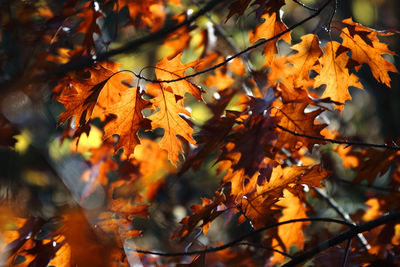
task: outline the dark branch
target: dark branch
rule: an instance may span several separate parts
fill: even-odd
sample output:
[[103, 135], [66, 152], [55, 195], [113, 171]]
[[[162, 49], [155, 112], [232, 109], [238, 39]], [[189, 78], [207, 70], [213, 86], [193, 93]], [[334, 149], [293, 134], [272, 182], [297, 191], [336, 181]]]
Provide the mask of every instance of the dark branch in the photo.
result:
[[361, 225], [354, 227], [331, 239], [325, 241], [313, 248], [300, 255], [295, 257], [289, 262], [283, 265], [282, 267], [288, 267], [295, 266], [305, 261], [310, 259], [317, 254], [329, 248], [339, 244], [345, 241], [354, 237], [358, 234], [372, 229], [391, 221], [400, 220], [400, 212], [396, 212], [394, 213], [388, 214], [377, 219], [373, 220]]
[[348, 184], [349, 185], [354, 186], [363, 187], [377, 191], [383, 191], [381, 192], [387, 193], [400, 194], [400, 191], [399, 191], [394, 188], [386, 187], [382, 187], [374, 185], [364, 184], [354, 184], [350, 181], [345, 180], [337, 177], [334, 177], [333, 180], [336, 181]]
[[318, 9], [316, 8], [311, 7], [297, 0], [294, 0], [292, 1], [306, 9], [313, 11], [318, 11]]
[[243, 50], [227, 58], [222, 62], [204, 70], [196, 72], [192, 74], [175, 79], [167, 80], [163, 80], [149, 79], [145, 77], [137, 75], [137, 78], [142, 79], [149, 82], [156, 83], [171, 83], [183, 80], [194, 77], [212, 71], [221, 67], [225, 65], [229, 62], [235, 58], [239, 57], [248, 52], [254, 49], [271, 41], [279, 38], [312, 19], [318, 16], [328, 5], [332, 0], [327, 0], [325, 4], [324, 4], [314, 13], [306, 18], [295, 24], [283, 31], [270, 38], [262, 40], [251, 46], [250, 46]]
[[304, 134], [299, 133], [286, 128], [280, 125], [277, 125], [276, 127], [295, 136], [304, 137], [310, 139], [318, 140], [337, 144], [342, 144], [354, 146], [368, 147], [383, 148], [389, 149], [392, 150], [400, 150], [400, 146], [393, 146], [385, 144], [375, 144], [363, 142], [353, 141], [343, 140], [339, 140], [326, 138], [315, 136]]
[[[351, 218], [349, 214], [331, 197], [327, 194], [325, 190], [316, 187], [312, 187], [314, 191], [328, 203], [345, 221], [352, 224], [356, 226], [356, 224]], [[358, 233], [357, 237], [360, 242], [365, 249], [365, 250], [369, 250], [371, 248], [366, 239], [362, 233]]]
[[[96, 61], [98, 62], [106, 60], [111, 57], [116, 55], [137, 49], [144, 44], [149, 43], [155, 42], [161, 40], [170, 34], [182, 27], [188, 26], [198, 18], [211, 10], [216, 6], [226, 0], [212, 0], [197, 12], [189, 18], [182, 22], [171, 26], [166, 26], [156, 32], [150, 34], [138, 39], [132, 41], [119, 48], [118, 48], [96, 55]], [[59, 67], [53, 74], [59, 75], [63, 75], [70, 71], [75, 70], [81, 69], [91, 65], [95, 63], [91, 55], [90, 55], [68, 63]]]
[[263, 244], [253, 243], [245, 242], [241, 242], [236, 245], [245, 246], [250, 246], [267, 250], [273, 251], [283, 255], [289, 258], [293, 258], [294, 257], [286, 253], [276, 249], [262, 245]]
[[184, 252], [161, 252], [145, 250], [137, 249], [129, 249], [129, 250], [144, 254], [149, 254], [167, 257], [185, 256], [198, 254], [211, 253], [230, 248], [239, 244], [245, 239], [271, 228], [277, 227], [281, 225], [298, 222], [314, 221], [319, 222], [329, 222], [336, 223], [349, 226], [350, 227], [356, 227], [350, 223], [343, 221], [335, 219], [329, 218], [304, 218], [302, 219], [295, 219], [277, 223], [260, 228], [254, 231], [248, 233], [242, 236], [237, 239], [220, 246], [216, 247], [211, 247], [203, 250], [199, 250]]
[[342, 265], [340, 266], [345, 267], [346, 265], [346, 264], [348, 257], [349, 254], [351, 249], [351, 240], [353, 239], [349, 238], [346, 245], [344, 257], [343, 256]]

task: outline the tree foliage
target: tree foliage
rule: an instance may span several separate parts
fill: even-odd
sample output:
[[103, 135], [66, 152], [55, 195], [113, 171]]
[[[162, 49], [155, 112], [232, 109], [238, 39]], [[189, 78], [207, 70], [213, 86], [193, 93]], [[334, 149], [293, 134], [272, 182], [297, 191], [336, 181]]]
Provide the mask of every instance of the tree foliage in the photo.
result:
[[[396, 54], [381, 40], [390, 40], [397, 32], [393, 30], [376, 31], [338, 14], [335, 0], [315, 1], [313, 6], [290, 0], [244, 0], [218, 1], [150, 0], [54, 1], [3, 1], [1, 10], [2, 74], [0, 78], [2, 99], [0, 120], [2, 157], [16, 161], [1, 174], [3, 188], [0, 220], [1, 264], [13, 266], [124, 266], [139, 264], [150, 266], [168, 264], [196, 266], [254, 266], [293, 265], [308, 260], [316, 266], [399, 264], [400, 212], [398, 203], [400, 163], [398, 137], [379, 143], [346, 134], [345, 124], [336, 123], [352, 104], [349, 90], [366, 88], [360, 73], [367, 69], [375, 80], [390, 88], [390, 73], [398, 72], [392, 61]], [[342, 206], [341, 199], [358, 199], [358, 208]], [[21, 188], [28, 188], [38, 195], [23, 198]], [[38, 208], [27, 202], [37, 199], [46, 207]], [[70, 194], [58, 203], [57, 194]], [[324, 250], [324, 256], [314, 256]]]

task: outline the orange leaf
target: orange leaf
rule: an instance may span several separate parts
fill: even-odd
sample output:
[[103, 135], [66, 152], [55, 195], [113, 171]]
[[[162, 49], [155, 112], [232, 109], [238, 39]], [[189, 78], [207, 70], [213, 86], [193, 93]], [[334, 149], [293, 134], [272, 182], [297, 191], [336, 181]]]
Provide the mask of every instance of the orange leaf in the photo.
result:
[[[305, 236], [303, 232], [304, 228], [310, 223], [308, 222], [298, 222], [294, 223], [281, 225], [278, 228], [279, 243], [277, 239], [272, 240], [272, 247], [279, 250], [283, 251], [288, 252], [291, 246], [294, 245], [301, 250], [304, 248]], [[289, 192], [290, 191], [284, 190], [284, 197], [277, 202], [277, 205], [284, 207], [282, 214], [278, 221], [281, 222], [290, 220], [303, 218], [307, 218], [306, 211], [306, 207], [304, 203], [296, 196]], [[285, 257], [281, 253], [274, 252], [271, 262], [272, 265], [276, 263], [282, 263]]]
[[[376, 35], [390, 35], [394, 33], [379, 32], [375, 30], [366, 27], [354, 22], [353, 22], [351, 18], [343, 20], [343, 22], [350, 25], [342, 30], [340, 37], [343, 39], [342, 45], [350, 49], [351, 51], [351, 58], [361, 64], [368, 64], [375, 79], [385, 84], [390, 88], [390, 78], [387, 72], [398, 72], [395, 66], [382, 57], [383, 54], [390, 54], [395, 55], [395, 53], [389, 50], [386, 44], [380, 42]], [[357, 66], [356, 68], [357, 72], [360, 66]]]
[[[189, 67], [195, 68], [202, 61], [198, 60], [185, 64], [181, 64], [182, 53], [181, 53], [171, 59], [165, 58], [158, 62], [157, 67], [155, 71], [158, 80], [173, 80], [185, 76], [185, 72]], [[170, 87], [175, 95], [183, 97], [185, 96], [185, 93], [189, 93], [196, 97], [199, 100], [201, 100], [201, 96], [202, 90], [194, 84], [189, 81], [185, 80], [175, 82], [171, 83], [161, 83], [163, 87]]]
[[109, 122], [104, 127], [105, 132], [104, 139], [110, 138], [114, 134], [119, 134], [119, 141], [115, 148], [117, 150], [124, 147], [124, 155], [129, 158], [134, 152], [135, 147], [141, 143], [136, 133], [141, 129], [150, 129], [150, 121], [143, 117], [142, 110], [150, 106], [150, 103], [142, 98], [142, 94], [138, 88], [133, 87], [119, 93], [120, 97], [120, 101], [106, 107], [106, 112], [113, 114], [116, 116]]
[[[256, 28], [254, 32], [250, 32], [249, 38], [252, 43], [260, 39], [268, 39], [288, 29], [287, 28], [286, 25], [282, 22], [279, 14], [279, 10], [281, 5], [279, 5], [275, 8], [274, 8], [269, 12], [261, 16], [265, 21], [261, 25]], [[265, 66], [269, 67], [273, 59], [274, 55], [278, 53], [278, 50], [276, 45], [278, 40], [282, 39], [289, 43], [291, 42], [290, 33], [286, 33], [281, 38], [270, 41], [265, 44], [263, 52], [265, 55]]]
[[[329, 97], [334, 101], [341, 103], [345, 103], [346, 100], [351, 100], [351, 97], [348, 91], [348, 87], [353, 86], [360, 88], [363, 88], [357, 77], [353, 74], [349, 74], [349, 67], [351, 67], [353, 63], [349, 61], [349, 57], [345, 53], [350, 50], [334, 41], [329, 41], [326, 47], [324, 55], [319, 59], [322, 65], [322, 69], [319, 75], [315, 79], [315, 87], [325, 84], [326, 88], [321, 98]], [[335, 108], [340, 111], [343, 109], [343, 105], [335, 105]]]
[[149, 117], [153, 129], [160, 127], [164, 129], [164, 134], [159, 144], [162, 149], [168, 151], [168, 158], [175, 167], [179, 160], [178, 155], [179, 152], [183, 152], [180, 142], [177, 136], [179, 135], [191, 143], [196, 145], [196, 141], [191, 137], [194, 132], [192, 128], [179, 114], [179, 113], [190, 116], [190, 112], [185, 109], [183, 105], [183, 101], [181, 99], [177, 101], [175, 95], [170, 91], [159, 89], [155, 98], [151, 99], [151, 103], [159, 110]]
[[196, 226], [201, 222], [203, 223], [200, 225], [203, 229], [204, 234], [206, 234], [208, 230], [210, 223], [222, 213], [224, 212], [223, 205], [223, 203], [226, 199], [224, 194], [217, 192], [212, 200], [206, 198], [202, 198], [202, 205], [195, 205], [191, 206], [191, 209], [194, 214], [190, 216], [187, 216], [181, 220], [180, 224], [183, 225], [173, 234], [171, 238], [181, 237], [182, 238], [186, 236], [191, 233]]
[[[117, 6], [120, 10], [126, 6], [129, 12], [129, 15], [134, 23], [136, 27], [151, 27], [151, 31], [153, 32], [161, 28], [163, 24], [165, 19], [165, 15], [164, 6], [161, 0], [131, 1], [133, 0], [119, 0]], [[177, 3], [176, 1], [173, 2]]]
[[302, 86], [304, 82], [310, 81], [309, 75], [310, 71], [315, 68], [315, 65], [319, 65], [318, 59], [322, 54], [322, 52], [319, 45], [319, 41], [316, 35], [312, 34], [309, 34], [301, 37], [302, 41], [295, 45], [291, 46], [291, 49], [299, 51], [297, 53], [287, 58], [293, 64], [294, 68], [292, 73], [295, 73], [294, 84], [296, 88]]
[[[100, 111], [95, 109], [97, 102], [103, 103], [104, 106], [119, 101], [115, 96], [118, 92], [126, 90], [128, 87], [122, 84], [121, 81], [127, 79], [131, 79], [131, 75], [124, 73], [120, 73], [113, 75], [117, 70], [118, 72], [119, 64], [109, 62], [87, 69], [90, 75], [89, 77], [83, 77], [83, 75], [72, 74], [62, 81], [61, 84], [63, 87], [61, 94], [57, 100], [65, 105], [66, 111], [59, 115], [60, 120], [58, 124], [61, 124], [75, 115], [75, 127], [79, 127], [85, 125], [88, 121], [101, 113]], [[59, 90], [61, 88], [55, 87]]]
[[103, 17], [103, 14], [98, 11], [97, 12], [95, 7], [94, 2], [87, 2], [82, 10], [83, 11], [76, 16], [83, 19], [83, 20], [78, 26], [75, 32], [80, 32], [85, 34], [85, 36], [83, 42], [83, 46], [89, 51], [94, 48], [94, 36], [93, 38], [94, 33], [101, 35], [101, 31], [96, 21], [99, 18]]

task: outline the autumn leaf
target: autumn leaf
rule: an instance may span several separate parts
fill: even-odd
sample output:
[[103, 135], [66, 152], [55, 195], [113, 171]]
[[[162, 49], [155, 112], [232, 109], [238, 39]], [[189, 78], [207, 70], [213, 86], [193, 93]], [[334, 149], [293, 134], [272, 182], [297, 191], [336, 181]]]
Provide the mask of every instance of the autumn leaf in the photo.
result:
[[[119, 8], [118, 12], [119, 11], [126, 6], [133, 24], [137, 27], [150, 27], [151, 31], [155, 31], [161, 28], [165, 20], [166, 16], [163, 3], [161, 0], [134, 1], [128, 0], [119, 0], [117, 5], [115, 5], [115, 9]], [[174, 2], [177, 3], [177, 1]]]
[[234, 79], [229, 75], [225, 72], [224, 74], [221, 70], [216, 70], [214, 75], [209, 75], [208, 78], [204, 83], [209, 87], [215, 87], [217, 90], [218, 91], [224, 90], [228, 88], [234, 83]]
[[212, 200], [206, 198], [202, 198], [202, 205], [195, 205], [191, 206], [191, 209], [194, 214], [186, 217], [182, 219], [180, 223], [182, 226], [173, 234], [171, 238], [176, 238], [178, 237], [183, 238], [190, 234], [199, 223], [199, 222], [203, 222], [199, 226], [202, 227], [204, 234], [207, 234], [208, 229], [212, 221], [225, 211], [223, 203], [226, 199], [225, 195], [217, 192]]
[[[360, 88], [363, 88], [357, 77], [353, 74], [349, 72], [349, 68], [354, 66], [354, 62], [350, 61], [346, 53], [351, 50], [334, 41], [330, 41], [325, 48], [325, 52], [320, 59], [322, 66], [321, 72], [319, 74], [315, 79], [315, 87], [317, 87], [325, 84], [326, 86], [325, 90], [321, 97], [328, 97], [332, 100], [341, 103], [345, 103], [346, 100], [351, 100], [351, 97], [348, 91], [348, 87], [352, 86]], [[336, 105], [334, 107], [340, 111], [343, 109], [343, 105]]]
[[393, 163], [393, 162], [398, 156], [395, 150], [389, 150], [387, 149], [382, 151], [372, 148], [367, 150], [362, 153], [355, 153], [359, 159], [358, 161], [359, 163], [354, 169], [357, 173], [356, 177], [352, 181], [353, 184], [360, 183], [363, 179], [367, 180], [369, 184], [372, 184], [379, 175], [383, 175], [389, 168]]
[[300, 185], [305, 184], [311, 186], [321, 187], [320, 182], [328, 176], [329, 172], [321, 168], [321, 166], [317, 165], [312, 166], [311, 168], [303, 166], [293, 166], [282, 168], [280, 165], [273, 169], [270, 180], [262, 185], [257, 185], [257, 191], [258, 195], [264, 195], [268, 193], [270, 197], [274, 196], [277, 198], [282, 196], [283, 189], [288, 189], [291, 193], [295, 193], [299, 189], [298, 186], [303, 187]]
[[[240, 153], [240, 159], [232, 165], [233, 170], [244, 169], [245, 174], [251, 177], [255, 172], [259, 171], [260, 165], [264, 158], [268, 156], [268, 152], [274, 142], [278, 137], [277, 132], [273, 131], [277, 122], [267, 114], [265, 115], [255, 115], [251, 116], [241, 125], [234, 128], [234, 133], [227, 138], [231, 139], [235, 146], [229, 153]], [[229, 157], [224, 153], [219, 157], [223, 159]]]
[[[185, 75], [185, 71], [189, 68], [195, 68], [200, 62], [200, 60], [197, 60], [184, 64], [181, 63], [182, 53], [179, 54], [171, 59], [164, 58], [158, 63], [155, 70], [157, 79], [161, 81], [168, 80], [172, 80], [186, 76]], [[178, 96], [184, 97], [186, 93], [190, 93], [199, 100], [202, 100], [201, 95], [202, 91], [201, 88], [187, 80], [183, 80], [172, 83], [161, 83], [163, 87], [167, 88], [171, 88], [173, 93]]]
[[[380, 32], [366, 27], [352, 21], [352, 19], [350, 18], [343, 20], [343, 23], [350, 25], [343, 29], [340, 36], [343, 40], [342, 45], [351, 50], [351, 58], [360, 64], [368, 64], [375, 79], [383, 83], [390, 88], [390, 78], [387, 72], [398, 72], [395, 66], [382, 57], [382, 55], [387, 54], [395, 55], [395, 53], [389, 50], [386, 44], [380, 42], [377, 36], [380, 35], [392, 35], [393, 33]], [[354, 68], [358, 71], [361, 66], [357, 66]]]
[[[261, 25], [256, 28], [254, 32], [250, 32], [249, 38], [251, 42], [255, 42], [260, 39], [268, 39], [273, 37], [288, 29], [287, 28], [286, 25], [282, 22], [280, 16], [279, 11], [282, 5], [284, 5], [284, 1], [274, 1], [274, 3], [270, 9], [261, 17], [265, 20]], [[274, 55], [278, 53], [277, 44], [278, 39], [276, 39], [266, 43], [263, 50], [263, 54], [265, 55], [265, 63], [264, 65], [268, 67], [271, 63], [274, 57]], [[280, 38], [290, 44], [291, 40], [290, 33], [286, 33]]]
[[229, 7], [229, 13], [225, 21], [225, 22], [229, 20], [234, 14], [238, 14], [238, 17], [242, 16], [248, 5], [250, 4], [251, 0], [235, 0]]
[[[75, 127], [77, 128], [82, 126], [95, 116], [101, 114], [101, 105], [99, 106], [100, 110], [95, 110], [98, 101], [105, 106], [106, 105], [119, 101], [119, 98], [115, 99], [115, 96], [118, 92], [126, 90], [128, 87], [120, 82], [126, 79], [131, 79], [130, 74], [120, 73], [115, 73], [118, 71], [119, 65], [115, 63], [105, 63], [107, 64], [99, 65], [86, 69], [90, 76], [86, 78], [84, 75], [72, 74], [60, 82], [63, 88], [57, 100], [65, 105], [66, 111], [59, 115], [60, 120], [59, 124], [63, 123], [69, 119], [75, 116]], [[100, 94], [104, 91], [104, 95]]]
[[101, 31], [97, 23], [97, 19], [103, 17], [103, 14], [97, 10], [96, 10], [94, 2], [87, 2], [81, 13], [80, 13], [76, 16], [79, 18], [83, 18], [83, 20], [78, 26], [76, 31], [85, 34], [85, 36], [83, 41], [83, 45], [87, 50], [89, 54], [92, 49], [94, 49], [95, 44], [94, 37], [95, 33], [100, 35]]
[[119, 135], [119, 140], [115, 147], [116, 150], [123, 148], [124, 150], [124, 155], [129, 158], [134, 152], [135, 147], [140, 143], [138, 132], [141, 129], [145, 130], [150, 128], [150, 121], [142, 115], [142, 110], [150, 107], [150, 103], [142, 98], [143, 92], [142, 94], [139, 87], [133, 87], [120, 92], [119, 91], [120, 101], [118, 102], [107, 106], [105, 110], [106, 113], [116, 115], [111, 117], [107, 124], [105, 124], [104, 129], [105, 130], [104, 139], [107, 139], [111, 137], [115, 134]]
[[[225, 21], [226, 23], [233, 15], [237, 14], [238, 15], [238, 19], [242, 16], [249, 5], [252, 1], [250, 0], [235, 0], [229, 7], [229, 13]], [[272, 5], [271, 2], [268, 2], [268, 6], [265, 1], [261, 0], [256, 0], [249, 6], [253, 6], [258, 5], [258, 6], [255, 10], [255, 12], [258, 19], [263, 13], [267, 11], [267, 9], [274, 5], [276, 2], [280, 6], [284, 4], [281, 0], [275, 1]]]
[[312, 81], [310, 78], [310, 70], [314, 69], [318, 69], [319, 63], [318, 58], [323, 54], [321, 50], [319, 45], [319, 41], [316, 35], [312, 34], [309, 34], [301, 37], [301, 42], [290, 47], [298, 52], [286, 58], [293, 64], [293, 68], [292, 72], [295, 76], [293, 80], [293, 84], [295, 88], [303, 87], [305, 85], [312, 86]]
[[243, 170], [227, 173], [223, 181], [232, 183], [232, 193], [240, 203], [246, 218], [250, 219], [255, 228], [261, 227], [268, 223], [272, 215], [277, 213], [277, 209], [276, 204], [283, 195], [283, 190], [289, 190], [292, 194], [299, 195], [303, 194], [303, 184], [314, 186], [321, 187], [320, 182], [329, 175], [328, 171], [321, 169], [319, 165], [315, 165], [311, 167], [297, 166], [292, 166], [283, 168], [275, 161], [271, 161], [266, 163], [267, 178], [262, 180], [258, 180], [258, 174], [253, 175], [253, 177], [247, 177], [243, 175]]
[[[320, 115], [323, 110], [319, 109], [309, 112], [304, 112], [308, 104], [303, 102], [297, 103], [296, 102], [284, 104], [275, 110], [273, 109], [271, 115], [279, 117], [278, 124], [283, 127], [293, 132], [314, 136], [323, 137], [320, 133], [321, 130], [327, 126], [324, 124], [315, 124], [314, 122], [317, 116]], [[281, 129], [278, 129], [279, 133], [277, 142], [276, 142], [275, 146], [280, 147], [287, 147], [291, 150], [296, 150], [303, 146], [307, 147], [311, 151], [314, 144], [318, 142], [323, 143], [325, 142], [321, 141], [311, 140], [309, 138], [297, 136], [295, 137], [290, 133]]]
[[161, 149], [157, 142], [147, 139], [142, 139], [141, 144], [136, 147], [134, 155], [129, 161], [125, 161], [123, 166], [119, 170], [119, 174], [125, 179], [113, 183], [114, 187], [113, 194], [114, 197], [130, 198], [135, 195], [135, 199], [139, 202], [143, 201], [148, 202], [154, 201], [159, 189], [164, 183], [164, 178], [169, 174], [175, 172], [175, 169], [167, 159], [168, 155], [167, 151]]
[[[281, 251], [288, 252], [291, 246], [294, 245], [301, 250], [304, 248], [304, 244], [306, 240], [305, 236], [303, 232], [304, 228], [310, 223], [308, 222], [297, 222], [297, 223], [281, 225], [278, 228], [278, 237], [274, 239], [272, 243], [272, 247]], [[278, 201], [276, 205], [283, 206], [282, 215], [277, 222], [281, 222], [296, 219], [307, 218], [306, 211], [306, 206], [300, 198], [285, 190], [283, 198]], [[271, 264], [282, 263], [285, 257], [281, 254], [274, 252]]]
[[[112, 240], [100, 239], [100, 238], [88, 222], [84, 214], [79, 210], [74, 210], [65, 215], [64, 214], [63, 226], [59, 231], [65, 238], [71, 248], [71, 262], [78, 265], [87, 266], [93, 264], [97, 266], [107, 266], [111, 261], [112, 252], [115, 250], [119, 250]], [[92, 257], [92, 255], [97, 255], [97, 257]]]
[[[163, 46], [168, 47], [168, 48], [173, 51], [168, 55], [167, 59], [171, 59], [175, 57], [185, 49], [188, 47], [191, 37], [189, 33], [189, 29], [186, 27], [181, 27], [176, 31], [167, 36], [164, 41]], [[182, 23], [186, 18], [186, 14], [182, 14], [180, 15], [171, 17], [171, 19], [175, 19], [178, 23]]]
[[159, 110], [147, 118], [151, 121], [152, 130], [158, 127], [164, 129], [164, 135], [159, 143], [160, 147], [168, 152], [168, 158], [175, 167], [179, 161], [179, 152], [183, 152], [178, 136], [182, 137], [192, 144], [196, 144], [196, 143], [192, 136], [194, 132], [190, 125], [178, 114], [180, 113], [190, 117], [190, 113], [184, 108], [182, 99], [178, 100], [172, 92], [170, 91], [159, 89], [156, 97], [150, 100], [154, 107]]
[[[226, 138], [230, 132], [232, 128], [235, 123], [236, 118], [240, 115], [239, 112], [231, 112], [226, 112], [226, 115], [222, 117], [219, 117], [220, 113], [216, 112], [217, 116], [211, 119], [204, 124], [201, 131], [197, 135], [198, 142], [197, 143], [198, 146], [191, 152], [184, 162], [179, 174], [182, 174], [190, 168], [196, 170], [200, 167], [203, 162], [210, 154], [215, 152], [219, 150], [224, 143]], [[222, 102], [228, 103], [223, 98]], [[231, 99], [232, 95], [230, 95], [229, 100]], [[221, 108], [221, 104], [217, 106]]]

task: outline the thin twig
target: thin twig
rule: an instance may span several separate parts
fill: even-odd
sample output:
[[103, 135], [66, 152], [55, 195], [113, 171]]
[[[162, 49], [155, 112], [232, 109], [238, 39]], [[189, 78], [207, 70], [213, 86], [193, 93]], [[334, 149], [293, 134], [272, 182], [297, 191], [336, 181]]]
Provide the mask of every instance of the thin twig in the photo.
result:
[[249, 246], [259, 248], [276, 252], [285, 256], [285, 257], [292, 258], [294, 257], [289, 254], [273, 248], [265, 246], [261, 244], [255, 243], [245, 242], [241, 242], [236, 245], [238, 245]]
[[296, 136], [303, 137], [310, 139], [318, 140], [337, 144], [344, 144], [354, 146], [371, 147], [380, 148], [384, 148], [392, 150], [400, 150], [400, 146], [393, 146], [385, 144], [377, 144], [362, 142], [355, 141], [341, 140], [332, 139], [315, 136], [304, 134], [299, 133], [286, 128], [280, 125], [276, 125], [276, 127], [284, 131]]
[[297, 0], [292, 0], [292, 1], [306, 9], [313, 11], [318, 11], [318, 9], [316, 8], [311, 7]]
[[[350, 223], [356, 226], [357, 224], [353, 221], [348, 213], [331, 197], [322, 189], [316, 187], [312, 187], [317, 194], [321, 197], [339, 214], [345, 221]], [[362, 245], [367, 251], [371, 248], [366, 239], [362, 233], [358, 233], [357, 237]]]
[[222, 62], [211, 67], [179, 78], [168, 80], [163, 80], [149, 79], [145, 77], [136, 75], [136, 77], [152, 83], [171, 83], [176, 82], [190, 78], [192, 78], [205, 73], [212, 71], [225, 65], [229, 62], [235, 58], [239, 57], [248, 52], [252, 50], [273, 40], [277, 39], [286, 34], [305, 23], [319, 15], [332, 0], [327, 0], [327, 2], [320, 7], [317, 11], [306, 18], [270, 38], [262, 40], [251, 46], [250, 46], [236, 54], [228, 57]]
[[[167, 25], [158, 31], [132, 41], [119, 48], [113, 49], [106, 52], [97, 54], [96, 57], [96, 61], [99, 62], [104, 61], [113, 56], [130, 51], [137, 49], [143, 45], [149, 43], [155, 42], [161, 40], [170, 34], [174, 32], [182, 27], [189, 25], [201, 16], [205, 14], [214, 8], [219, 4], [223, 3], [226, 0], [211, 0], [202, 8], [191, 16], [180, 23], [171, 26]], [[74, 70], [78, 70], [89, 66], [95, 63], [92, 56], [87, 56], [79, 59], [75, 61], [72, 61], [60, 66], [53, 74], [58, 75], [63, 75], [68, 72]], [[49, 74], [44, 75], [39, 76], [48, 76]]]
[[342, 265], [340, 266], [345, 267], [346, 265], [346, 264], [348, 257], [351, 247], [351, 240], [353, 239], [349, 238], [346, 245], [345, 252], [342, 262]]
[[130, 251], [134, 251], [138, 253], [156, 255], [165, 257], [169, 257], [184, 256], [216, 252], [218, 251], [227, 249], [236, 245], [240, 243], [245, 239], [264, 231], [282, 225], [298, 222], [312, 221], [319, 222], [329, 222], [341, 224], [346, 225], [350, 227], [355, 227], [355, 226], [347, 222], [335, 219], [329, 218], [303, 218], [301, 219], [296, 219], [280, 222], [263, 227], [256, 230], [248, 233], [232, 241], [220, 246], [216, 247], [210, 247], [206, 249], [202, 250], [189, 251], [185, 252], [163, 252], [147, 250], [137, 249], [129, 249]]
[[305, 261], [310, 259], [317, 254], [329, 248], [339, 244], [349, 239], [355, 237], [359, 233], [365, 232], [387, 223], [391, 221], [400, 220], [400, 212], [394, 212], [396, 213], [391, 213], [383, 216], [377, 219], [370, 221], [366, 223], [352, 228], [344, 232], [343, 233], [323, 242], [309, 250], [295, 257], [289, 262], [283, 265], [282, 267], [288, 267], [295, 266]]
[[336, 181], [348, 184], [348, 185], [355, 186], [363, 187], [374, 190], [378, 191], [382, 191], [388, 193], [400, 194], [400, 191], [398, 191], [395, 189], [387, 187], [375, 186], [376, 185], [362, 184], [354, 184], [350, 181], [345, 180], [340, 178], [334, 177], [333, 180]]

